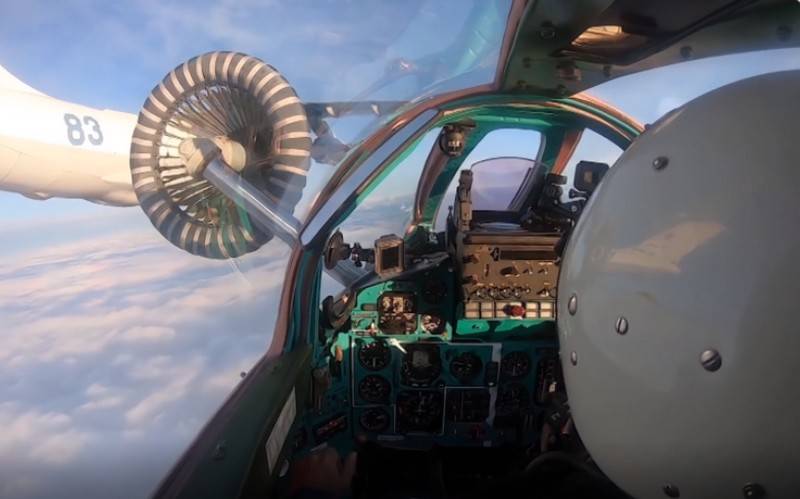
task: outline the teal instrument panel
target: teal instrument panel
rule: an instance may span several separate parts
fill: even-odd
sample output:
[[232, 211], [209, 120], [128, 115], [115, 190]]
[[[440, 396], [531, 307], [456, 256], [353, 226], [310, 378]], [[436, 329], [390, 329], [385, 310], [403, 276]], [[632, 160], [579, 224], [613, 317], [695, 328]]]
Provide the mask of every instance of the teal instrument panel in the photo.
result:
[[461, 319], [453, 271], [446, 262], [437, 267], [400, 279], [378, 283], [359, 290], [346, 327], [338, 332], [326, 332], [330, 339], [313, 374], [314, 405], [301, 422], [297, 432], [296, 448], [301, 454], [322, 445], [332, 445], [344, 453], [365, 440], [399, 448], [424, 449], [434, 446], [454, 446], [493, 447], [504, 445], [529, 446], [537, 441], [554, 388], [560, 385], [555, 322], [551, 320], [502, 319], [481, 321]]

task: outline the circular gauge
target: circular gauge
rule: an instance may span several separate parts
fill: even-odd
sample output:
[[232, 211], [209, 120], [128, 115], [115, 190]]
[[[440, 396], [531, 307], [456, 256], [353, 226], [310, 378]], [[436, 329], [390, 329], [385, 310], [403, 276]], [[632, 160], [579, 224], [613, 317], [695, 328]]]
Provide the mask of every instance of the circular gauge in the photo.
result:
[[433, 334], [439, 334], [443, 330], [444, 322], [440, 316], [436, 315], [424, 314], [421, 318], [422, 328], [426, 333]]
[[498, 392], [496, 404], [496, 411], [498, 415], [505, 416], [515, 414], [528, 407], [529, 396], [528, 391], [521, 383], [510, 383], [501, 387]]
[[447, 286], [442, 280], [434, 279], [426, 282], [422, 290], [422, 297], [427, 303], [434, 304], [438, 304], [442, 302], [447, 293]]
[[361, 380], [358, 386], [358, 393], [361, 398], [367, 402], [374, 403], [384, 402], [388, 400], [391, 389], [389, 382], [384, 377], [377, 375], [368, 375]]
[[504, 356], [501, 361], [501, 374], [504, 379], [517, 379], [529, 374], [531, 367], [530, 358], [525, 352], [519, 351], [512, 352]]
[[365, 368], [369, 370], [376, 371], [384, 369], [389, 363], [391, 359], [391, 353], [387, 344], [382, 341], [376, 341], [362, 344], [358, 352], [359, 363]]
[[405, 346], [406, 352], [403, 358], [401, 369], [401, 374], [403, 383], [410, 386], [429, 386], [432, 382], [438, 378], [441, 373], [441, 358], [438, 346], [429, 344], [409, 344]]
[[450, 370], [452, 375], [461, 382], [464, 383], [468, 382], [475, 378], [482, 369], [482, 361], [477, 355], [471, 352], [463, 352], [454, 357], [450, 364]]
[[401, 431], [414, 431], [435, 432], [440, 431], [442, 422], [443, 401], [442, 393], [437, 391], [404, 391], [399, 394], [397, 398], [397, 408], [398, 426]]
[[359, 424], [365, 431], [372, 432], [380, 432], [384, 431], [388, 428], [390, 421], [390, 416], [383, 408], [371, 408], [363, 412], [359, 418]]

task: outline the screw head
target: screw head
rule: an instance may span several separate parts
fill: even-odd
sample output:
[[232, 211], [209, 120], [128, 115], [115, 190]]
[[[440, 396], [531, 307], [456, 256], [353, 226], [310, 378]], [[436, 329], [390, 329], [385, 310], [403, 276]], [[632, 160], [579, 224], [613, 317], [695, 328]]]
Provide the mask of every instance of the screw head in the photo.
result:
[[660, 157], [655, 158], [652, 163], [653, 168], [658, 171], [666, 167], [669, 161], [667, 157], [663, 156], [658, 156]]
[[573, 366], [576, 366], [578, 361], [577, 351], [572, 351], [570, 354], [570, 361]]
[[572, 294], [569, 299], [567, 305], [568, 311], [570, 315], [575, 315], [575, 314], [577, 310], [577, 296], [576, 294]]
[[665, 494], [666, 495], [671, 498], [676, 498], [680, 497], [680, 492], [678, 488], [678, 487], [673, 484], [665, 484], [662, 488], [662, 489]]
[[702, 352], [700, 356], [700, 361], [703, 368], [710, 372], [714, 372], [721, 368], [722, 360], [721, 356], [717, 350], [713, 349], [707, 349]]
[[619, 316], [615, 324], [615, 329], [618, 334], [623, 335], [627, 334], [628, 328], [628, 320], [623, 316]]

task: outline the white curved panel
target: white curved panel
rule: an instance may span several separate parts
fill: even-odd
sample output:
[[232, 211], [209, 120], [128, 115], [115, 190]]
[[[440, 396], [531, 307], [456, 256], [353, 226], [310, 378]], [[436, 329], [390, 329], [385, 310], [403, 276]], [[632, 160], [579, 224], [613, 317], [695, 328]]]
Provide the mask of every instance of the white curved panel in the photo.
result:
[[[750, 482], [758, 483], [770, 498], [796, 497], [800, 478], [795, 471], [800, 465], [800, 336], [796, 330], [800, 298], [800, 208], [800, 140], [797, 122], [800, 115], [800, 72], [781, 72], [737, 82], [696, 99], [657, 122], [624, 153], [596, 191], [566, 250], [559, 288], [559, 332], [566, 383], [575, 421], [587, 448], [605, 473], [635, 498], [665, 498], [664, 485], [672, 484], [683, 498], [706, 499], [744, 497], [743, 488]], [[708, 348], [718, 351], [723, 362], [717, 371], [705, 370], [699, 358]], [[620, 316], [628, 321], [627, 333], [619, 334], [615, 325]], [[570, 315], [567, 304], [571, 295], [577, 295], [577, 313]]]

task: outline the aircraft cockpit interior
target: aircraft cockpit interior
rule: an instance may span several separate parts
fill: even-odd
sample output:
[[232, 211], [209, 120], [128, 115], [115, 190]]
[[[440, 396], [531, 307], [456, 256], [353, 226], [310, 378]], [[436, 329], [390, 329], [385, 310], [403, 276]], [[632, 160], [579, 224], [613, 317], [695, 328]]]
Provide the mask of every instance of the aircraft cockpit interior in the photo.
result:
[[[800, 282], [796, 233], [799, 141], [795, 138], [800, 105], [798, 70], [758, 74], [716, 87], [645, 124], [586, 91], [609, 80], [686, 60], [799, 44], [800, 13], [795, 2], [632, 2], [584, 2], [568, 9], [558, 2], [511, 1], [508, 12], [484, 1], [449, 48], [413, 62], [396, 60], [366, 95], [385, 96], [384, 86], [416, 78], [426, 83], [409, 100], [302, 101], [283, 74], [260, 59], [237, 52], [209, 52], [177, 66], [155, 87], [141, 109], [130, 147], [132, 185], [142, 210], [161, 235], [183, 251], [211, 259], [236, 259], [278, 239], [289, 249], [276, 313], [263, 318], [274, 326], [268, 347], [160, 484], [154, 499], [301, 497], [293, 477], [316, 478], [355, 465], [335, 497], [371, 498], [639, 498], [796, 497], [797, 397], [792, 397], [800, 336], [791, 334]], [[334, 135], [336, 119], [357, 116], [370, 118], [364, 129], [343, 140]], [[472, 78], [488, 67], [493, 76], [477, 85]], [[318, 458], [335, 455], [333, 471]]]
[[[538, 158], [496, 157], [450, 172], [451, 198], [442, 198], [439, 210], [447, 210], [444, 227], [437, 232], [428, 224], [417, 224], [404, 234], [385, 234], [372, 241], [350, 241], [347, 232], [336, 230], [326, 243], [324, 254], [326, 270], [351, 276], [354, 269], [367, 269], [335, 296], [324, 296], [310, 387], [313, 406], [293, 431], [295, 460], [322, 447], [334, 447], [342, 455], [358, 450], [357, 497], [387, 497], [402, 490], [412, 498], [431, 489], [461, 497], [480, 497], [522, 486], [526, 476], [553, 469], [578, 476], [575, 480], [616, 493], [614, 486], [600, 479], [585, 463], [585, 452], [573, 426], [558, 353], [556, 322], [559, 271], [563, 249], [584, 206], [610, 166], [598, 162], [578, 161], [571, 177], [554, 172]], [[462, 150], [445, 149], [465, 127], [443, 126], [432, 155], [443, 154], [448, 163], [463, 161]], [[541, 465], [531, 464], [537, 456], [550, 455]]]

